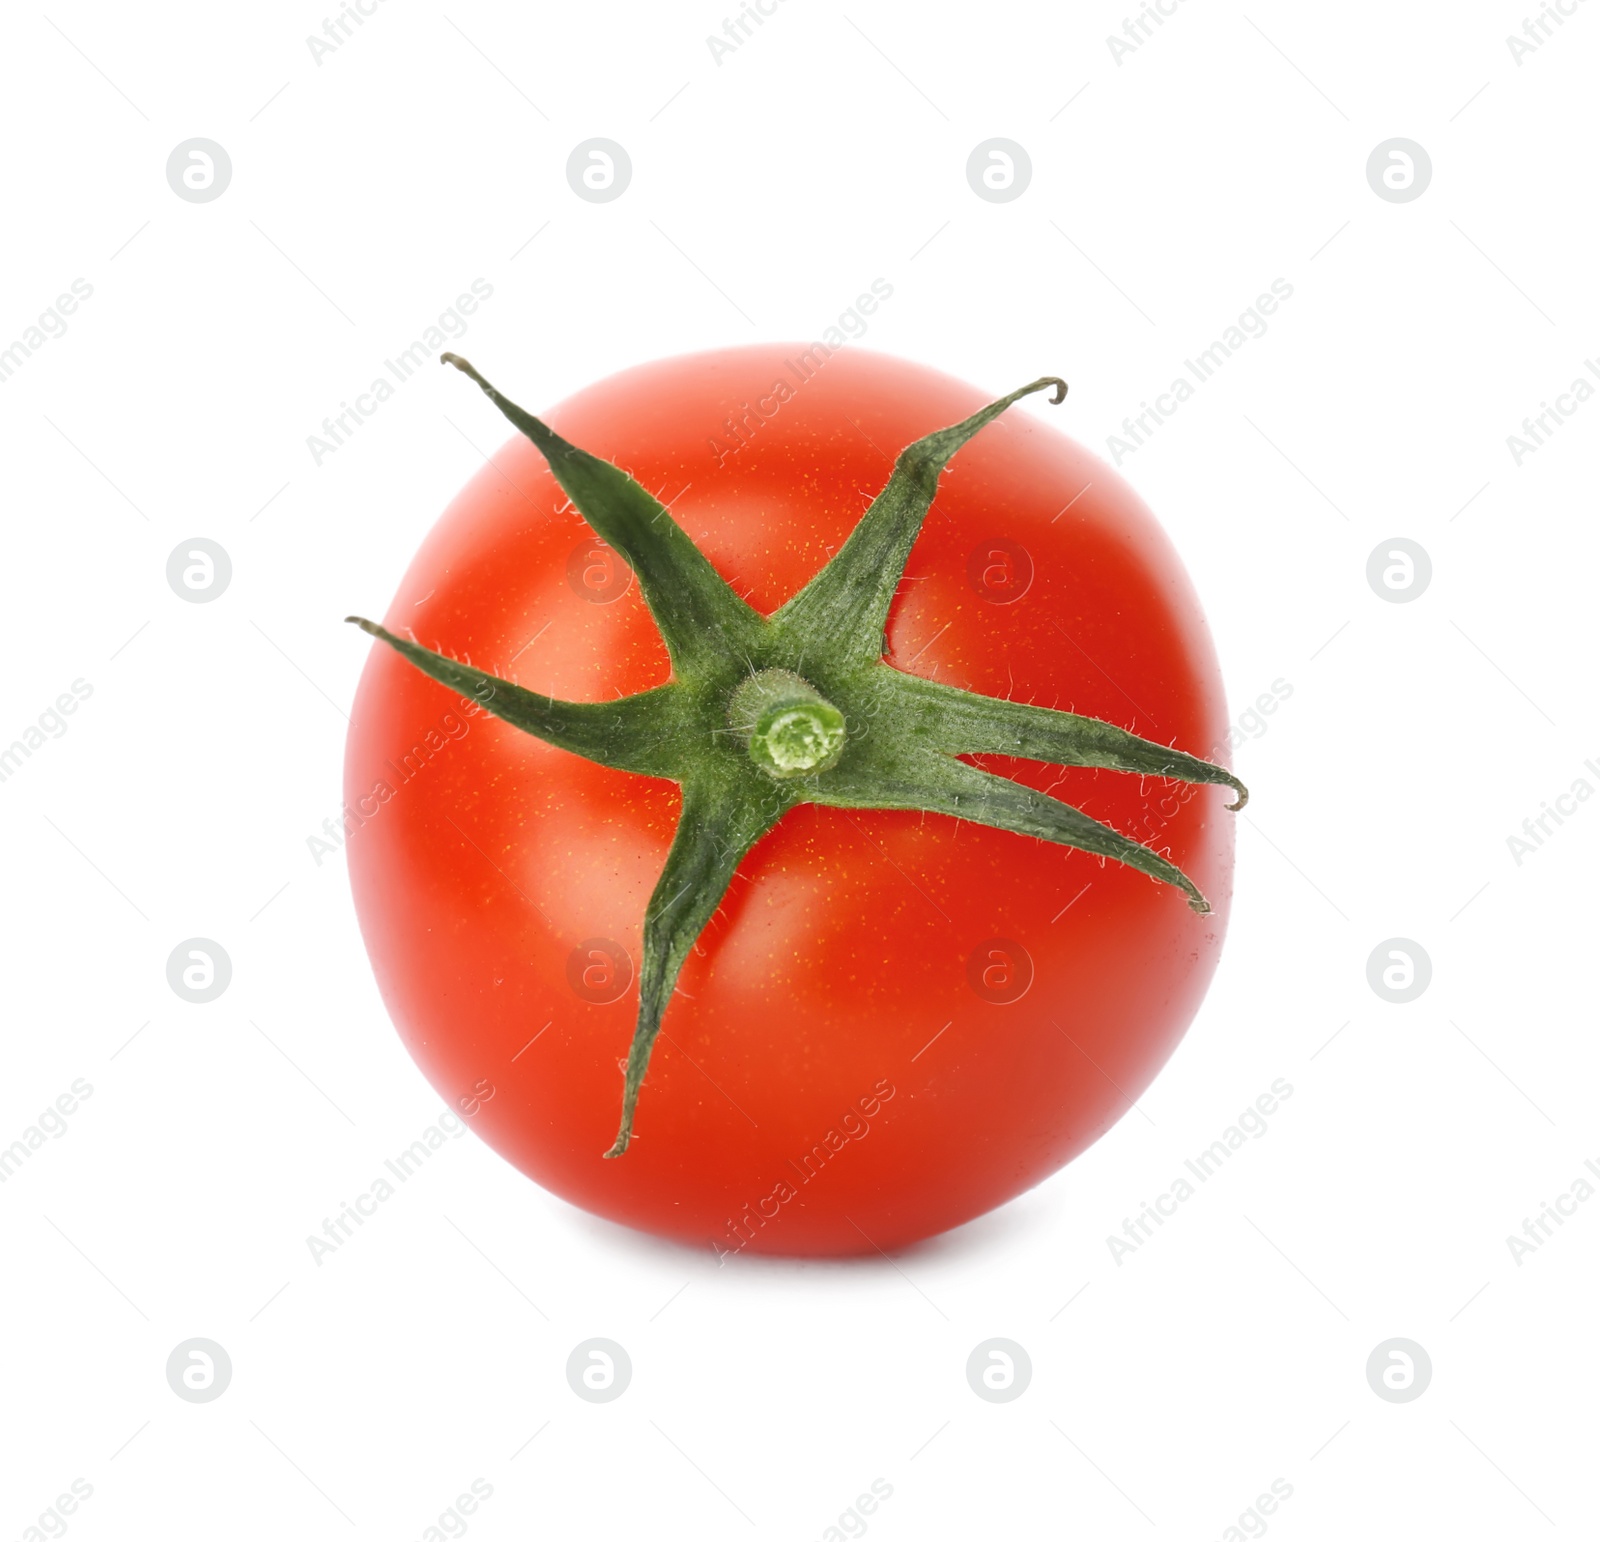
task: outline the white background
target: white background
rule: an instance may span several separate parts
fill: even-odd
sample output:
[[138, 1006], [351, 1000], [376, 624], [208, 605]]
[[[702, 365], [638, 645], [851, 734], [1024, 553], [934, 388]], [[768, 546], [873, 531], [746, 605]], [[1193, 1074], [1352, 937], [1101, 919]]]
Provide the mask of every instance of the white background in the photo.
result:
[[[1190, 0], [1118, 64], [1123, 0], [988, 10], [789, 1], [718, 65], [718, 4], [426, 7], [390, 0], [318, 65], [321, 6], [57, 6], [5, 20], [3, 346], [80, 277], [94, 295], [0, 387], [5, 536], [0, 741], [10, 742], [80, 678], [94, 694], [1, 788], [6, 958], [0, 1145], [83, 1077], [94, 1092], [0, 1189], [0, 1538], [20, 1537], [76, 1478], [94, 1491], [65, 1523], [82, 1538], [419, 1538], [476, 1478], [493, 1487], [469, 1535], [821, 1538], [875, 1478], [894, 1493], [864, 1524], [883, 1539], [998, 1534], [1184, 1538], [1385, 1536], [1594, 1536], [1597, 1201], [1518, 1263], [1505, 1240], [1598, 1162], [1593, 954], [1600, 804], [1590, 801], [1518, 865], [1506, 841], [1600, 757], [1594, 682], [1595, 403], [1517, 466], [1505, 440], [1599, 355], [1593, 202], [1600, 5], [1585, 5], [1518, 64], [1524, 3], [1234, 7]], [[463, 349], [534, 408], [638, 360], [721, 344], [816, 337], [877, 276], [895, 287], [864, 342], [998, 390], [1058, 370], [1074, 389], [1053, 422], [1095, 448], [1280, 277], [1294, 298], [1122, 468], [1174, 534], [1213, 623], [1236, 719], [1280, 677], [1294, 693], [1236, 759], [1255, 796], [1241, 831], [1238, 895], [1222, 969], [1192, 1031], [1136, 1111], [1070, 1168], [1002, 1211], [888, 1262], [728, 1264], [575, 1213], [465, 1136], [319, 1269], [304, 1239], [443, 1111], [388, 1025], [358, 937], [341, 856], [315, 866], [305, 843], [339, 807], [344, 717], [367, 647], [340, 618], [382, 611], [421, 536], [506, 430], [476, 392], [430, 368], [318, 467], [305, 440], [476, 277], [493, 284]], [[1217, 1179], [1120, 1264], [1107, 1240], [1278, 1077], [1295, 1093]], [[566, 1355], [591, 1335], [623, 1343], [635, 1369], [624, 1397], [592, 1406], [567, 1388]], [[223, 943], [235, 977], [211, 1006], [180, 1002], [164, 978], [173, 946], [196, 935]], [[169, 551], [199, 535], [228, 550], [234, 578], [217, 603], [183, 604], [164, 579]], [[233, 181], [216, 202], [186, 203], [166, 183], [168, 152], [196, 135], [226, 146]], [[1027, 147], [1033, 181], [1014, 202], [986, 203], [966, 183], [967, 154], [993, 135]], [[225, 1346], [234, 1374], [221, 1399], [192, 1405], [167, 1387], [167, 1354], [194, 1336]], [[1433, 582], [1413, 603], [1385, 603], [1366, 582], [1368, 553], [1401, 535], [1430, 553]], [[1387, 938], [1414, 938], [1433, 960], [1426, 994], [1395, 1006], [1368, 987], [1367, 956]], [[1002, 1406], [968, 1390], [966, 1355], [994, 1335], [1027, 1347], [1032, 1385]], [[633, 183], [603, 206], [573, 195], [565, 158], [591, 135], [628, 148]], [[1394, 204], [1368, 186], [1368, 153], [1394, 135], [1420, 142], [1434, 169], [1424, 196]], [[1368, 1353], [1394, 1336], [1423, 1345], [1434, 1370], [1423, 1397], [1391, 1404], [1367, 1385]], [[1276, 1478], [1294, 1492], [1270, 1517], [1246, 1515]]]

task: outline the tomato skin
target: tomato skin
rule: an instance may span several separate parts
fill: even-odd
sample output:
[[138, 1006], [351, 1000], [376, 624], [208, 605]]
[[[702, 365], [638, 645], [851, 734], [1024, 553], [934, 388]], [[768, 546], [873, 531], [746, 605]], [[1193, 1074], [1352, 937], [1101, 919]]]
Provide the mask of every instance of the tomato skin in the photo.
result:
[[[1146, 1088], [1186, 1030], [1217, 964], [1231, 896], [1233, 837], [1229, 790], [985, 757], [981, 764], [1049, 791], [1169, 855], [1212, 901], [1211, 915], [1193, 915], [1179, 892], [1116, 864], [1005, 832], [906, 812], [796, 808], [756, 846], [683, 972], [649, 1066], [631, 1149], [608, 1162], [635, 1013], [642, 919], [676, 823], [677, 786], [593, 765], [465, 705], [387, 648], [373, 647], [356, 696], [345, 766], [346, 802], [375, 808], [347, 842], [362, 931], [385, 1002], [407, 1048], [437, 1090], [494, 1149], [544, 1187], [597, 1215], [718, 1251], [819, 1255], [888, 1251], [974, 1218], [1039, 1182], [1102, 1135]], [[1227, 721], [1215, 654], [1197, 600], [1171, 545], [1132, 488], [1028, 405], [993, 422], [957, 455], [943, 479], [889, 620], [889, 662], [976, 691], [1094, 715], [1209, 759], [1226, 760]], [[587, 388], [542, 416], [571, 442], [624, 467], [663, 500], [732, 586], [765, 614], [794, 594], [844, 540], [906, 444], [981, 407], [992, 395], [918, 366], [852, 348], [836, 352], [799, 385], [799, 347], [778, 344], [694, 355], [641, 366]], [[517, 437], [460, 492], [417, 554], [386, 617], [389, 628], [526, 686], [572, 700], [604, 700], [662, 683], [668, 656], [629, 573], [597, 546], [530, 443]], [[737, 453], [726, 420], [749, 413]]]

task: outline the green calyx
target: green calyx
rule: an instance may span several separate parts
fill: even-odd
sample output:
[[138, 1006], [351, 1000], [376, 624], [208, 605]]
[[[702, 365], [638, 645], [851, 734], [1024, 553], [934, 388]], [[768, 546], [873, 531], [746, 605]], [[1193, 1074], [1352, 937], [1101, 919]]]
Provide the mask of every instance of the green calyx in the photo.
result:
[[606, 766], [676, 781], [683, 796], [678, 828], [644, 918], [638, 1014], [624, 1073], [621, 1124], [608, 1158], [626, 1152], [650, 1055], [682, 965], [751, 847], [795, 805], [933, 811], [1110, 858], [1180, 890], [1197, 913], [1210, 907], [1188, 876], [1158, 853], [1052, 797], [959, 758], [986, 753], [1232, 788], [1240, 809], [1249, 794], [1229, 770], [1099, 720], [983, 696], [902, 672], [883, 660], [887, 615], [943, 469], [959, 448], [1021, 398], [1052, 387], [1059, 403], [1067, 385], [1051, 376], [1036, 381], [903, 449], [885, 486], [832, 560], [780, 609], [764, 618], [735, 593], [656, 498], [620, 469], [572, 445], [502, 395], [465, 361], [447, 352], [441, 359], [467, 374], [545, 457], [557, 481], [594, 531], [629, 562], [668, 650], [673, 675], [666, 685], [615, 701], [573, 704], [530, 691], [355, 617], [348, 618], [434, 679], [535, 737]]

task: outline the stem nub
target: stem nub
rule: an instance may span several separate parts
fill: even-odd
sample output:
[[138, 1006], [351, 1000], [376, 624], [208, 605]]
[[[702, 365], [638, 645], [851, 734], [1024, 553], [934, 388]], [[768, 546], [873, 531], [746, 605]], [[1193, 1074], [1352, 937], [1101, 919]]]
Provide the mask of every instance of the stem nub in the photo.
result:
[[748, 676], [733, 693], [729, 703], [729, 725], [746, 743], [751, 760], [771, 778], [782, 780], [824, 772], [837, 762], [847, 742], [844, 716], [801, 677], [786, 669], [768, 668]]

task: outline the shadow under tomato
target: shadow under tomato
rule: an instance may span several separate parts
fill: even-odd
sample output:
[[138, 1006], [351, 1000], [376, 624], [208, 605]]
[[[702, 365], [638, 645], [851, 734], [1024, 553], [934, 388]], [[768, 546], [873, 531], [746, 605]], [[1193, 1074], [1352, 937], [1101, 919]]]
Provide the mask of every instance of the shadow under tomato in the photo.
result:
[[619, 1263], [652, 1264], [662, 1267], [701, 1265], [711, 1270], [751, 1270], [781, 1276], [827, 1269], [841, 1273], [893, 1269], [912, 1263], [961, 1266], [978, 1259], [996, 1260], [1012, 1249], [1038, 1243], [1063, 1217], [1061, 1194], [1045, 1192], [1058, 1186], [1049, 1181], [978, 1217], [936, 1235], [900, 1247], [845, 1256], [742, 1252], [718, 1255], [708, 1243], [697, 1245], [644, 1232], [561, 1202], [562, 1220], [599, 1252]]

